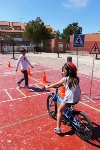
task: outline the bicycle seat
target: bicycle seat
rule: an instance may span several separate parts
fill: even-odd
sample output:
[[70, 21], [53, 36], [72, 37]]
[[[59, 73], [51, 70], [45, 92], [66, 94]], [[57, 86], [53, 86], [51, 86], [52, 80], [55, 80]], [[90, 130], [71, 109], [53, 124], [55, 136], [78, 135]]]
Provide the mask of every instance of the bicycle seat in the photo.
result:
[[71, 103], [67, 106], [70, 107], [76, 105], [78, 102], [74, 102], [76, 103]]
[[74, 105], [78, 103], [80, 101], [73, 103], [71, 104]]

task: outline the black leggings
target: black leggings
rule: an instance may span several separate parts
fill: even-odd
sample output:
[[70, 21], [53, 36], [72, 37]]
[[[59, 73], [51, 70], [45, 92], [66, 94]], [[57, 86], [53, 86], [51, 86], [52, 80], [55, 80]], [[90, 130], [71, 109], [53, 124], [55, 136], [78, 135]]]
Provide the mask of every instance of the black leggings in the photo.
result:
[[28, 84], [28, 75], [27, 70], [25, 70], [21, 72], [24, 74], [24, 77], [19, 80], [18, 83], [21, 83], [24, 79], [25, 81], [25, 86], [29, 85]]

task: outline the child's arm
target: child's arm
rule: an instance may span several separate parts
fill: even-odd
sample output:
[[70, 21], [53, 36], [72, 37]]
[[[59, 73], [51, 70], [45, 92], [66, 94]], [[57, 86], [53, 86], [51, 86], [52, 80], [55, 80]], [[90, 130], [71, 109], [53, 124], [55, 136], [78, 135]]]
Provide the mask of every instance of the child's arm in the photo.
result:
[[53, 84], [47, 86], [46, 84], [45, 87], [46, 89], [51, 88], [53, 88], [60, 85], [64, 83], [65, 80], [64, 79], [63, 77], [61, 80]]

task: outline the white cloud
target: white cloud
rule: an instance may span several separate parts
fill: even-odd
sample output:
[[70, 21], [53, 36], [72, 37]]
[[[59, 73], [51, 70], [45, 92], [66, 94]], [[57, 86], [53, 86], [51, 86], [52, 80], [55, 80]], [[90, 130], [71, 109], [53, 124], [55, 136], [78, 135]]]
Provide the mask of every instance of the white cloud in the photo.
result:
[[86, 7], [90, 0], [67, 0], [67, 2], [62, 4], [64, 5], [62, 6], [65, 6], [67, 8], [76, 8], [74, 7], [79, 8]]

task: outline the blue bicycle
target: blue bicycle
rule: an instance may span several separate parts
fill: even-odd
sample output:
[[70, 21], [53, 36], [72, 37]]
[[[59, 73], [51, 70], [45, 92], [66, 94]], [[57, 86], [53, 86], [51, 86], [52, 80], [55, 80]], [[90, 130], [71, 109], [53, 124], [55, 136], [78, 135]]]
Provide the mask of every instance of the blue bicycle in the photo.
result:
[[[63, 123], [66, 125], [68, 125], [69, 122], [70, 124], [72, 127], [72, 128], [76, 134], [77, 135], [82, 139], [86, 141], [90, 140], [92, 136], [92, 123], [85, 113], [81, 112], [83, 111], [78, 111], [73, 108], [71, 108], [71, 105], [65, 110], [64, 111], [62, 119], [63, 117]], [[47, 110], [49, 114], [52, 118], [56, 118], [55, 117], [57, 113], [57, 100], [60, 104], [62, 103], [62, 99], [60, 97], [58, 93], [58, 88], [60, 87], [56, 87], [56, 91], [47, 97]]]

